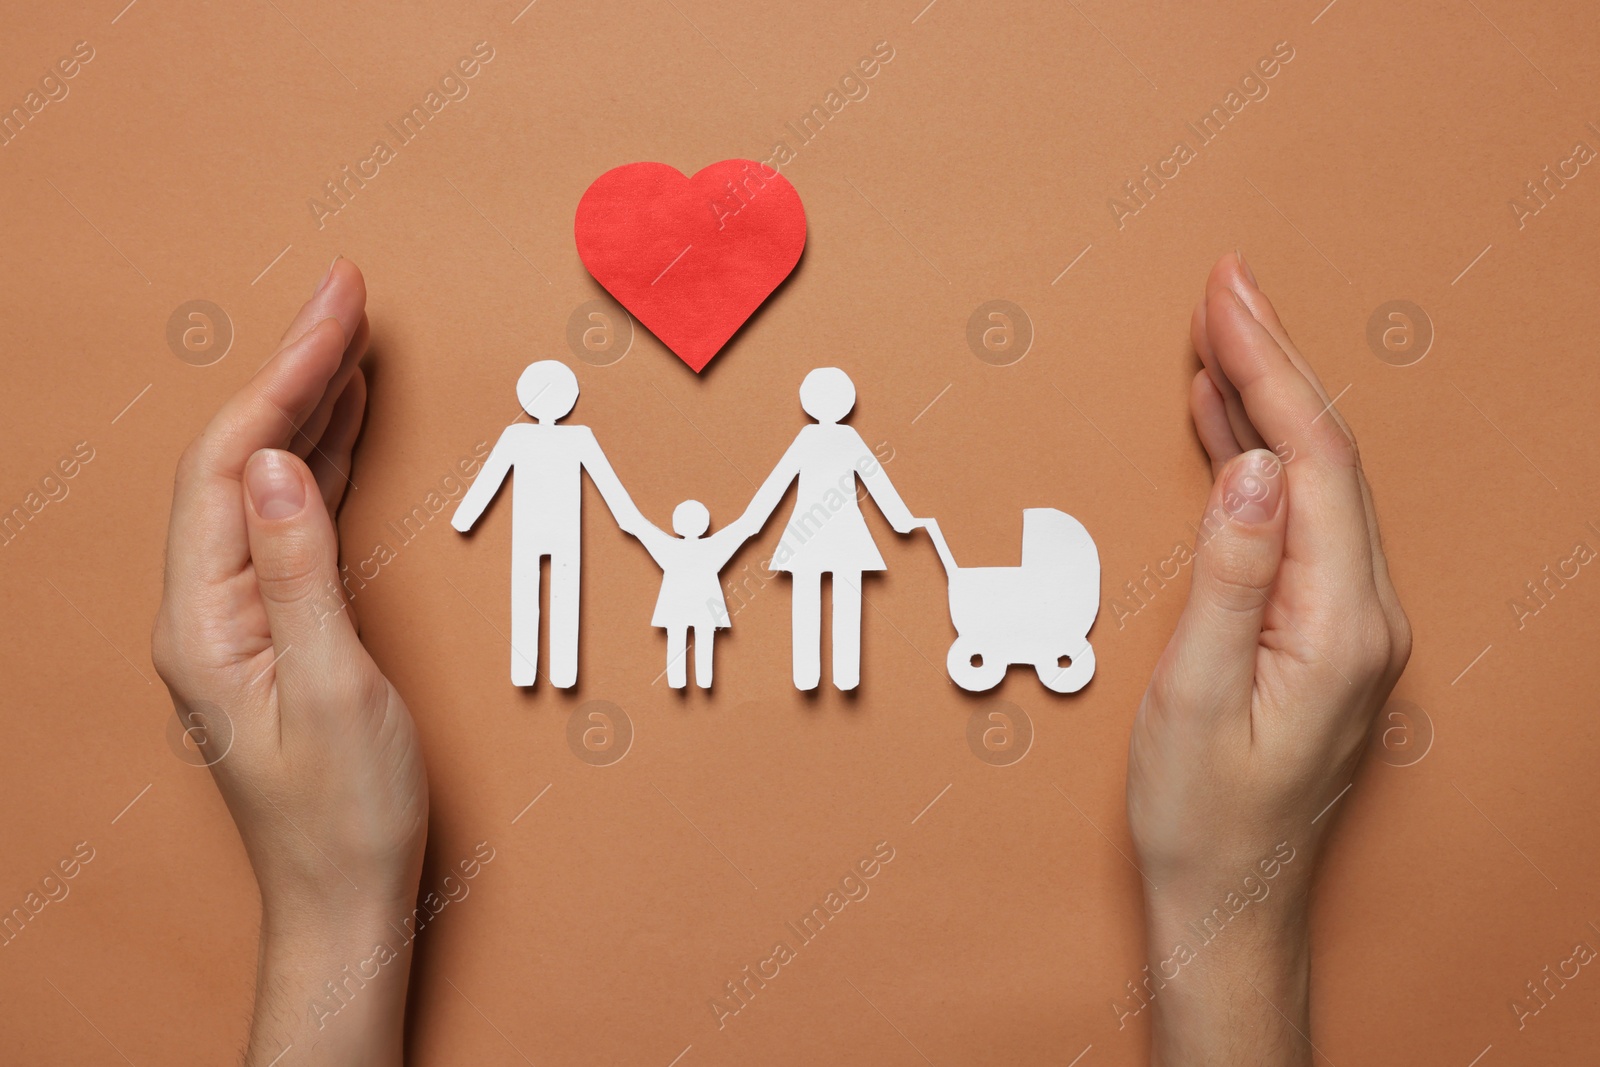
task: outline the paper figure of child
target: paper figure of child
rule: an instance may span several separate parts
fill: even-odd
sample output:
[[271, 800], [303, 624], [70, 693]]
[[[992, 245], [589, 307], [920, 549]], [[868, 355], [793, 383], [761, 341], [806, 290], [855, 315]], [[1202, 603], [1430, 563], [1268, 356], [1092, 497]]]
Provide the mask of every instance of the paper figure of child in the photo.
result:
[[718, 575], [752, 531], [749, 522], [735, 522], [709, 536], [703, 536], [711, 523], [707, 507], [695, 500], [686, 500], [673, 511], [672, 526], [677, 536], [671, 536], [647, 521], [632, 522], [625, 528], [637, 537], [664, 572], [651, 624], [666, 629], [668, 641], [666, 673], [670, 687], [682, 689], [687, 685], [688, 632], [693, 629], [696, 684], [709, 690], [713, 675], [713, 639], [716, 630], [732, 625]]

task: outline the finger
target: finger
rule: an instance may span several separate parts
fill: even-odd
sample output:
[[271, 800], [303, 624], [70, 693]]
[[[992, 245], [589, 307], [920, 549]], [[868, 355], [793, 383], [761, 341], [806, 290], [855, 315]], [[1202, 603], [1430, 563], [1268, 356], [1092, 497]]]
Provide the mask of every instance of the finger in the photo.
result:
[[1255, 318], [1267, 329], [1295, 366], [1307, 379], [1322, 398], [1325, 404], [1330, 402], [1331, 396], [1314, 369], [1298, 350], [1270, 299], [1260, 287], [1254, 273], [1240, 252], [1236, 251], [1232, 256], [1223, 256], [1214, 267], [1207, 284], [1224, 285], [1232, 289]]
[[1237, 390], [1217, 361], [1208, 333], [1206, 300], [1203, 294], [1191, 317], [1191, 342], [1223, 399], [1233, 436], [1242, 449], [1267, 447], [1248, 417]]
[[1299, 371], [1264, 326], [1255, 319], [1230, 286], [1213, 287], [1207, 294], [1207, 332], [1219, 367], [1238, 393], [1253, 427], [1268, 440], [1295, 446], [1297, 459], [1302, 454], [1315, 456], [1327, 463], [1349, 468], [1355, 466], [1355, 452], [1334, 419], [1325, 417], [1326, 403], [1311, 382]]
[[1374, 583], [1392, 627], [1405, 628], [1404, 614], [1389, 573], [1368, 479], [1360, 467], [1359, 450], [1353, 431], [1330, 397], [1316, 372], [1295, 346], [1271, 301], [1259, 287], [1256, 277], [1239, 252], [1232, 257], [1223, 257], [1213, 269], [1213, 277], [1217, 283], [1231, 288], [1254, 317], [1271, 335], [1295, 366], [1317, 391], [1324, 403], [1327, 418], [1334, 418], [1356, 451], [1357, 477], [1373, 566]]
[[315, 452], [308, 463], [330, 515], [335, 515], [351, 483], [349, 479], [354, 446], [363, 424], [366, 400], [365, 376], [358, 367], [337, 400]]
[[1410, 653], [1410, 625], [1392, 580], [1377, 521], [1371, 488], [1363, 470], [1359, 466], [1357, 470], [1368, 521], [1374, 572], [1374, 581], [1380, 602], [1394, 640], [1390, 666], [1390, 673], [1397, 679], [1404, 667]]
[[1230, 460], [1214, 485], [1199, 532], [1189, 598], [1167, 651], [1171, 669], [1161, 675], [1184, 688], [1186, 703], [1219, 710], [1249, 705], [1263, 621], [1284, 554], [1288, 489], [1284, 467], [1271, 452], [1255, 448]]
[[370, 327], [367, 317], [363, 314], [354, 336], [346, 348], [339, 368], [332, 377], [321, 401], [300, 426], [295, 436], [290, 450], [305, 460], [319, 447], [335, 405], [357, 368], [367, 349]]
[[341, 257], [336, 257], [312, 296], [301, 308], [283, 334], [280, 345], [289, 343], [326, 318], [336, 318], [343, 329], [346, 345], [352, 340], [363, 315], [366, 302], [366, 291], [364, 278], [354, 262]]
[[281, 350], [240, 391], [228, 400], [185, 452], [178, 465], [168, 543], [166, 578], [169, 586], [196, 581], [216, 581], [235, 575], [247, 564], [249, 556], [239, 486], [247, 460], [257, 449], [287, 447], [299, 421], [315, 409], [340, 363], [345, 345], [339, 323], [326, 319]]
[[[1326, 581], [1338, 577], [1340, 591], [1359, 593], [1369, 590], [1373, 572], [1370, 539], [1360, 488], [1353, 443], [1325, 413], [1318, 393], [1293, 365], [1268, 332], [1250, 314], [1231, 289], [1223, 288], [1209, 296], [1208, 328], [1220, 365], [1239, 389], [1250, 419], [1267, 439], [1288, 446], [1286, 466], [1295, 504], [1287, 541], [1290, 557], [1313, 567]], [[1338, 610], [1342, 605], [1330, 596], [1322, 601], [1324, 610]], [[1367, 585], [1345, 581], [1345, 577], [1365, 573]]]
[[[309, 465], [330, 516], [335, 516], [348, 490], [355, 487], [350, 477], [353, 461], [353, 449], [364, 421], [366, 394], [365, 376], [358, 365], [354, 374], [338, 398], [327, 426]], [[346, 613], [355, 632], [360, 634], [360, 618], [354, 599], [354, 591], [341, 579], [340, 590], [347, 604]]]
[[337, 570], [337, 534], [310, 471], [302, 461], [285, 450], [264, 449], [251, 456], [245, 474], [244, 498], [251, 561], [272, 635], [271, 668], [259, 671], [260, 685], [276, 685], [282, 707], [316, 708], [330, 691], [362, 695], [358, 688], [369, 662], [348, 617]]
[[1213, 478], [1219, 474], [1221, 466], [1242, 451], [1234, 435], [1228, 419], [1225, 403], [1209, 372], [1202, 367], [1191, 383], [1190, 410], [1197, 434], [1211, 461]]

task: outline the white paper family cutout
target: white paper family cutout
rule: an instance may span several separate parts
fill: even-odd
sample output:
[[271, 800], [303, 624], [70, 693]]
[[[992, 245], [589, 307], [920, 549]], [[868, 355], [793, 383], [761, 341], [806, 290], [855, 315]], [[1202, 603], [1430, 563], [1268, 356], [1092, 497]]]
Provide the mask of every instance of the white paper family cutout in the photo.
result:
[[861, 576], [886, 567], [859, 508], [858, 482], [900, 535], [926, 527], [947, 573], [951, 616], [958, 635], [947, 656], [947, 671], [958, 685], [977, 692], [997, 686], [1011, 664], [1032, 665], [1045, 686], [1063, 694], [1081, 689], [1094, 674], [1094, 654], [1086, 637], [1100, 604], [1098, 549], [1084, 527], [1072, 516], [1048, 507], [1025, 510], [1021, 567], [960, 567], [935, 520], [915, 518], [860, 435], [842, 421], [855, 405], [855, 387], [846, 373], [834, 367], [809, 372], [800, 388], [801, 407], [814, 422], [802, 428], [740, 517], [709, 536], [710, 515], [699, 501], [685, 500], [672, 513], [673, 535], [656, 528], [634, 505], [588, 426], [559, 424], [577, 402], [579, 384], [569, 367], [550, 359], [529, 365], [517, 382], [518, 399], [535, 423], [514, 423], [504, 431], [451, 520], [458, 532], [470, 530], [513, 468], [512, 683], [529, 687], [537, 681], [541, 560], [550, 558], [549, 681], [560, 689], [577, 683], [582, 477], [586, 470], [621, 529], [639, 539], [664, 573], [651, 624], [667, 630], [667, 680], [674, 689], [686, 686], [689, 634], [693, 631], [695, 682], [705, 689], [712, 685], [714, 631], [731, 625], [719, 574], [744, 542], [763, 528], [792, 483], [797, 501], [769, 568], [790, 573], [792, 589], [793, 679], [798, 690], [816, 689], [821, 675], [821, 599], [823, 575], [831, 576], [833, 685], [842, 690], [856, 689], [860, 679]]

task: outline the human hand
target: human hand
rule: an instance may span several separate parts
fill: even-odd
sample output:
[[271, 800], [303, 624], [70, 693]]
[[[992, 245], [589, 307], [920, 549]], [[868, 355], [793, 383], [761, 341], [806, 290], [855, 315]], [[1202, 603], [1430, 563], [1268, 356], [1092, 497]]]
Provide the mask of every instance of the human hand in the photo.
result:
[[276, 354], [214, 417], [179, 459], [168, 541], [164, 591], [152, 638], [153, 658], [183, 722], [204, 729], [201, 747], [250, 857], [262, 896], [262, 946], [247, 1064], [267, 1064], [292, 1042], [297, 1063], [399, 1063], [409, 952], [406, 947], [346, 1004], [329, 996], [323, 984], [355, 981], [340, 972], [371, 957], [374, 943], [399, 941], [392, 924], [413, 913], [429, 809], [424, 767], [409, 710], [361, 645], [339, 580], [337, 531], [331, 519], [342, 499], [365, 406], [365, 380], [358, 365], [369, 339], [363, 277], [352, 262], [340, 259], [290, 325]]
[[1239, 256], [1217, 262], [1192, 320], [1192, 340], [1205, 366], [1193, 382], [1190, 410], [1216, 478], [1199, 536], [1188, 604], [1156, 668], [1132, 728], [1127, 789], [1129, 826], [1144, 876], [1156, 1064], [1309, 1064], [1307, 902], [1313, 871], [1372, 724], [1409, 658], [1410, 629], [1389, 577], [1370, 494], [1351, 432]]

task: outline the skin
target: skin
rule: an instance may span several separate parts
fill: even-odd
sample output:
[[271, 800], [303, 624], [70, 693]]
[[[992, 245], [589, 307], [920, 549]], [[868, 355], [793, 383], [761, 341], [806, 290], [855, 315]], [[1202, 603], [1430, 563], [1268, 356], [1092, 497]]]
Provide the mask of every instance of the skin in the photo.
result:
[[[184, 453], [177, 467], [162, 602], [153, 631], [153, 659], [181, 718], [204, 753], [245, 845], [261, 891], [262, 915], [256, 998], [245, 1063], [265, 1066], [292, 1044], [294, 1064], [400, 1064], [410, 947], [361, 985], [343, 970], [364, 967], [377, 943], [400, 944], [397, 928], [415, 907], [428, 813], [425, 766], [407, 707], [363, 648], [337, 575], [337, 535], [331, 517], [342, 500], [366, 402], [360, 362], [368, 341], [364, 281], [353, 263], [340, 259], [290, 325], [277, 352], [244, 388], [227, 402]], [[345, 1004], [329, 995], [330, 980], [345, 990]]]
[[[1204, 365], [1193, 381], [1190, 412], [1212, 463], [1214, 483], [1202, 524], [1188, 603], [1138, 710], [1130, 741], [1127, 793], [1130, 828], [1145, 879], [1148, 964], [1154, 976], [1152, 1062], [1160, 1067], [1221, 1064], [1305, 1065], [1312, 1062], [1307, 911], [1314, 872], [1373, 723], [1410, 656], [1410, 628], [1388, 573], [1373, 506], [1353, 436], [1237, 253], [1216, 263], [1192, 319], [1192, 341]], [[1194, 927], [1221, 907], [1216, 936]]]
[[[1353, 437], [1238, 255], [1215, 266], [1191, 326], [1203, 367], [1193, 383], [1191, 411], [1216, 479], [1198, 543], [1189, 600], [1133, 723], [1127, 788], [1129, 825], [1145, 879], [1149, 993], [1153, 1065], [1310, 1064], [1308, 904], [1316, 863], [1372, 723], [1409, 657], [1410, 631], [1391, 583]], [[261, 887], [262, 917], [256, 1000], [245, 1064], [266, 1067], [292, 1045], [294, 1064], [401, 1064], [409, 946], [359, 984], [350, 977], [381, 943], [393, 946], [416, 901], [427, 823], [427, 779], [410, 712], [363, 647], [337, 575], [337, 513], [364, 411], [365, 285], [355, 264], [337, 259], [270, 359], [182, 454], [176, 478], [163, 599], [153, 634], [153, 657], [234, 818]], [[1224, 931], [1207, 942], [1193, 927], [1220, 907]], [[1177, 943], [1191, 950], [1174, 969]]]

